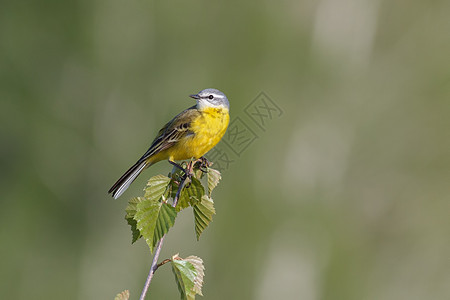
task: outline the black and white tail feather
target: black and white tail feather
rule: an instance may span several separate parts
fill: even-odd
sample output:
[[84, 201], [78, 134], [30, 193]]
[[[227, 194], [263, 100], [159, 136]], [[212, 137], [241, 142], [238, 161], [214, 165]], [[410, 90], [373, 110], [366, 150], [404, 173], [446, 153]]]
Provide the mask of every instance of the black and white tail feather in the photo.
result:
[[140, 160], [135, 164], [131, 167], [131, 168], [127, 170], [123, 176], [119, 178], [117, 182], [112, 186], [108, 192], [108, 193], [112, 193], [113, 198], [116, 199], [120, 197], [127, 189], [130, 185], [138, 176], [144, 169], [150, 165], [151, 164], [145, 161]]

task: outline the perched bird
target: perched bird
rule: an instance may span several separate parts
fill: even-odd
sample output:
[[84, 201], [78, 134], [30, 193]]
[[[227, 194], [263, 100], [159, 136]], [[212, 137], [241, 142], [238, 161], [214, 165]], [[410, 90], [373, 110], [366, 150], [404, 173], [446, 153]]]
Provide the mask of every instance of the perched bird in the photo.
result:
[[159, 132], [149, 148], [141, 158], [120, 177], [116, 183], [112, 186], [108, 192], [116, 199], [122, 195], [123, 193], [144, 169], [158, 162], [166, 159], [173, 164], [178, 160], [196, 159], [200, 158], [210, 150], [221, 140], [227, 129], [229, 122], [229, 102], [226, 96], [220, 91], [216, 89], [205, 89], [196, 94], [189, 96], [197, 101], [197, 104], [183, 111], [167, 123]]

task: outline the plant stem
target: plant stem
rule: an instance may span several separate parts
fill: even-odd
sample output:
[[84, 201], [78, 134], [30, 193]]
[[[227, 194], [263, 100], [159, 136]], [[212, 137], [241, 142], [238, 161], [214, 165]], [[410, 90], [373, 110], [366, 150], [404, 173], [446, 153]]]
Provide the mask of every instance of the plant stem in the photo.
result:
[[159, 241], [155, 252], [151, 266], [146, 282], [141, 294], [140, 299], [140, 300], [144, 300], [149, 287], [150, 283], [157, 268], [157, 262], [162, 246], [165, 236], [165, 234]]
[[[140, 300], [144, 300], [146, 296], [150, 283], [156, 270], [159, 266], [157, 262], [159, 257], [163, 242], [166, 235], [164, 235], [159, 241], [157, 245], [156, 250], [154, 255], [149, 273], [140, 297]], [[189, 177], [188, 174], [185, 174], [184, 178], [181, 182], [177, 191], [175, 198], [174, 198], [172, 206], [175, 207], [177, 204], [181, 191], [185, 185], [186, 181]], [[172, 175], [175, 171], [175, 167], [173, 171], [172, 169]]]
[[171, 261], [171, 259], [166, 259], [164, 260], [156, 266], [156, 270], [157, 269], [163, 265]]

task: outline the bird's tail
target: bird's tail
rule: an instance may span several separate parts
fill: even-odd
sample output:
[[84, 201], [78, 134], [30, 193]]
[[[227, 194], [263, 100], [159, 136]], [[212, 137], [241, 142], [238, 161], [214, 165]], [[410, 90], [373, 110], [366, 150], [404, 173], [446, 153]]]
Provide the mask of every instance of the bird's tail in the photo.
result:
[[112, 193], [112, 196], [116, 199], [121, 196], [130, 185], [145, 168], [151, 164], [151, 163], [144, 161], [138, 161], [138, 162], [125, 172], [110, 189], [107, 193]]

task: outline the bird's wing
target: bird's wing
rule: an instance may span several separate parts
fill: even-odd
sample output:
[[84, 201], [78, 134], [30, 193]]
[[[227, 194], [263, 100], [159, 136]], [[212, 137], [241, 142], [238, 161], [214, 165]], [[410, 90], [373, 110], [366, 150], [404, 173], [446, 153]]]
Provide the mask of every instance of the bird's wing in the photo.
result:
[[185, 110], [176, 116], [170, 121], [161, 129], [156, 137], [153, 141], [150, 147], [146, 152], [138, 161], [143, 161], [156, 154], [171, 147], [178, 142], [181, 138], [194, 133], [190, 130], [190, 126], [191, 122], [197, 118], [200, 114], [195, 105]]
[[171, 147], [178, 142], [182, 138], [194, 134], [190, 129], [191, 122], [197, 118], [201, 113], [194, 106], [187, 109], [176, 116], [161, 129], [148, 150], [110, 189], [108, 193], [113, 193], [113, 197], [117, 199], [129, 186], [143, 170], [147, 167], [149, 163], [146, 159], [162, 151]]

